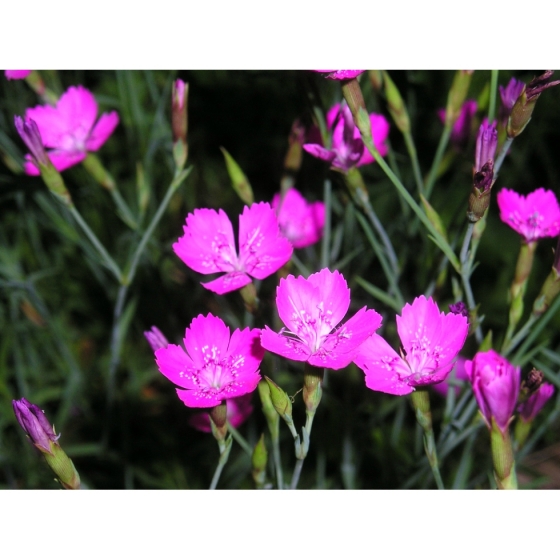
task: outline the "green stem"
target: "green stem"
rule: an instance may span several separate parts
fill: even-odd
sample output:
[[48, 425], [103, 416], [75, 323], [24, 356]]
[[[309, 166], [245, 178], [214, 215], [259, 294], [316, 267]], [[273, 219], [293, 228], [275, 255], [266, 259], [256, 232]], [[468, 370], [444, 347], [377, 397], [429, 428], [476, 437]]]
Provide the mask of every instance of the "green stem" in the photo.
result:
[[524, 306], [524, 297], [528, 280], [533, 264], [535, 251], [537, 246], [537, 241], [527, 243], [522, 241], [515, 271], [515, 276], [510, 287], [510, 300], [509, 321], [507, 330], [502, 347], [502, 352], [509, 346], [515, 329], [523, 314]]
[[411, 161], [414, 175], [419, 195], [423, 195], [424, 189], [423, 181], [416, 150], [415, 145], [412, 134], [409, 132], [404, 132], [403, 134], [405, 142]]
[[438, 489], [443, 490], [444, 488], [443, 482], [440, 474], [435, 441], [432, 425], [432, 420], [430, 407], [429, 394], [426, 389], [418, 389], [411, 394], [412, 404], [415, 411], [417, 420], [424, 431], [424, 448]]
[[284, 484], [282, 467], [280, 450], [279, 439], [278, 437], [272, 437], [273, 454], [273, 458], [275, 466], [276, 475], [277, 481], [277, 486], [280, 490], [284, 489]]
[[117, 208], [118, 212], [125, 223], [133, 229], [137, 229], [138, 225], [130, 209], [122, 197], [113, 178], [103, 165], [98, 157], [90, 152], [82, 163], [85, 168], [90, 174], [101, 186], [109, 191]]
[[75, 206], [71, 205], [68, 208], [73, 217], [84, 232], [90, 241], [95, 247], [102, 258], [105, 265], [109, 268], [116, 278], [119, 283], [122, 281], [122, 272], [118, 266], [108, 253], [107, 251], [79, 213]]
[[[472, 258], [469, 258], [469, 249], [475, 225], [474, 223], [469, 223], [465, 235], [462, 248], [460, 253], [461, 271], [461, 277], [469, 310], [475, 310], [476, 305], [470, 283], [470, 279], [472, 262]], [[482, 341], [483, 337], [480, 325], [477, 325], [475, 331], [475, 337], [479, 345]]]
[[241, 435], [239, 431], [232, 426], [230, 422], [227, 422], [227, 427], [233, 438], [242, 448], [250, 457], [252, 457], [253, 451], [251, 447], [245, 438]]
[[499, 70], [492, 70], [491, 73], [490, 96], [489, 101], [488, 120], [491, 124], [495, 118], [496, 110], [496, 104], [498, 85], [498, 78]]
[[149, 225], [144, 234], [134, 254], [129, 267], [126, 280], [126, 283], [130, 284], [133, 280], [140, 257], [155, 228], [163, 215], [167, 207], [172, 196], [180, 185], [188, 176], [192, 168], [191, 167], [175, 176]]
[[425, 183], [425, 197], [428, 201], [434, 186], [442, 159], [450, 139], [452, 130], [452, 126], [445, 126], [441, 136], [432, 165]]
[[297, 487], [301, 473], [304, 461], [304, 457], [296, 461], [290, 486], [290, 489], [293, 490], [297, 489]]
[[220, 457], [209, 488], [211, 490], [215, 490], [219, 481], [222, 471], [228, 460], [232, 445], [232, 437], [230, 434], [225, 441], [218, 441], [220, 452]]
[[513, 137], [507, 137], [502, 147], [498, 156], [495, 160], [494, 167], [494, 181], [496, 178], [505, 158], [514, 139]]
[[530, 333], [512, 359], [513, 363], [518, 363], [528, 348], [540, 334], [549, 321], [556, 317], [557, 314], [560, 307], [560, 297], [557, 297], [553, 303], [543, 315], [533, 318], [533, 313], [530, 317], [527, 323], [531, 320], [534, 324], [538, 318], [538, 323], [535, 327], [531, 329], [532, 323], [526, 330], [524, 326], [512, 341], [508, 349], [502, 354], [505, 356], [523, 339], [519, 336], [523, 330], [525, 334], [530, 329]]
[[329, 267], [330, 261], [331, 224], [332, 189], [331, 181], [327, 179], [324, 183], [323, 193], [323, 197], [325, 208], [325, 219], [321, 249], [321, 268]]
[[424, 225], [431, 235], [433, 240], [448, 258], [450, 262], [456, 271], [460, 272], [460, 264], [457, 257], [448, 243], [432, 224], [426, 215], [410, 194], [404, 185], [399, 180], [384, 160], [374, 145], [372, 139], [369, 118], [365, 110], [359, 109], [357, 118], [355, 118], [355, 123], [360, 131], [363, 142], [368, 150], [408, 204]]

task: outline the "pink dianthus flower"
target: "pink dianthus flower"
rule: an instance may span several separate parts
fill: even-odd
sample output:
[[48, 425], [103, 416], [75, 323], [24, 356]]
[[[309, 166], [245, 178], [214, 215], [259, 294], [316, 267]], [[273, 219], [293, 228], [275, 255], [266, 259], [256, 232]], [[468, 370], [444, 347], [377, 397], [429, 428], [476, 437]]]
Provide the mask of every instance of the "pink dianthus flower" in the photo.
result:
[[[97, 120], [98, 106], [92, 93], [81, 85], [70, 87], [60, 98], [55, 107], [47, 105], [26, 109], [25, 118], [35, 121], [39, 130], [45, 147], [52, 149], [47, 152], [52, 163], [58, 171], [64, 170], [84, 160], [89, 152], [97, 151], [107, 140], [119, 123], [119, 118], [117, 112], [105, 113]], [[28, 175], [39, 175], [39, 170], [33, 162], [30, 156], [26, 156], [27, 160], [24, 167], [25, 171]]]
[[323, 232], [325, 217], [325, 208], [324, 203], [319, 201], [312, 203], [308, 203], [305, 199], [295, 188], [291, 188], [284, 195], [282, 200], [280, 194], [276, 194], [272, 201], [272, 207], [276, 212], [280, 228], [282, 232], [292, 244], [296, 248], [302, 248], [313, 244], [321, 239]]
[[276, 216], [269, 203], [253, 203], [250, 207], [245, 206], [239, 220], [239, 256], [236, 251], [232, 224], [223, 210], [203, 209], [196, 209], [187, 216], [183, 235], [173, 245], [173, 249], [179, 258], [192, 269], [202, 274], [225, 272], [226, 274], [210, 282], [201, 284], [206, 288], [218, 294], [222, 294], [239, 289], [251, 282], [251, 278], [264, 279], [278, 270], [291, 258], [293, 248], [289, 241], [281, 234]]
[[396, 395], [403, 395], [413, 392], [415, 388], [438, 383], [445, 379], [453, 367], [457, 355], [463, 346], [468, 333], [468, 319], [460, 314], [440, 312], [438, 306], [433, 300], [422, 295], [414, 300], [412, 304], [405, 304], [401, 315], [396, 317], [397, 328], [402, 344], [401, 356], [380, 336], [376, 334], [366, 340], [359, 350], [353, 362], [365, 372], [366, 386], [370, 389]]
[[346, 281], [339, 271], [332, 272], [326, 268], [305, 278], [301, 276], [295, 278], [292, 274], [281, 280], [277, 290], [276, 302], [280, 318], [286, 326], [277, 334], [267, 327], [261, 333], [261, 343], [264, 348], [291, 360], [307, 362], [314, 366], [335, 369], [346, 367], [354, 358], [359, 346], [381, 326], [381, 317], [375, 310], [367, 310], [365, 306], [346, 322], [339, 325], [349, 309], [350, 303], [350, 291]]
[[264, 354], [259, 339], [261, 329], [236, 329], [230, 337], [230, 330], [221, 319], [209, 314], [206, 316], [200, 315], [194, 319], [186, 330], [183, 342], [185, 349], [178, 345], [170, 344], [155, 351], [156, 362], [161, 373], [181, 388], [176, 390], [179, 397], [186, 406], [201, 408], [213, 407], [221, 404], [223, 400], [241, 396], [251, 392], [256, 388], [260, 379], [259, 366]]
[[[304, 149], [313, 156], [328, 162], [335, 168], [345, 172], [354, 166], [359, 167], [373, 162], [374, 158], [365, 148], [358, 128], [355, 126], [351, 112], [347, 105], [336, 104], [327, 112], [326, 119], [328, 128], [332, 130], [332, 140], [330, 150], [319, 144], [308, 143], [303, 145]], [[388, 150], [385, 142], [389, 132], [389, 123], [383, 115], [372, 113], [369, 116], [374, 143], [381, 156], [385, 156]]]
[[497, 196], [497, 202], [500, 209], [500, 219], [523, 237], [526, 243], [532, 242], [545, 237], [554, 237], [560, 234], [560, 208], [556, 197], [554, 193], [541, 187], [526, 196], [526, 197], [506, 188], [502, 189]]
[[31, 72], [31, 70], [5, 70], [5, 77], [9, 80], [18, 80], [25, 79]]

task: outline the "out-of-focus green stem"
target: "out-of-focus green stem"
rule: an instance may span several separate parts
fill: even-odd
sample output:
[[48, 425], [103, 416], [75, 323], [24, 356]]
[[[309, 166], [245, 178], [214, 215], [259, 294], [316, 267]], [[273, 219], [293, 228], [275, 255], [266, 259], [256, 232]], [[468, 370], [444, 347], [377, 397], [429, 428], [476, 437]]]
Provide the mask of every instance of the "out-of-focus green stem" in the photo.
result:
[[488, 121], [491, 123], [495, 119], [496, 109], [496, 105], [498, 85], [498, 78], [499, 70], [491, 70], [490, 95], [489, 100]]
[[224, 441], [218, 441], [220, 453], [219, 461], [213, 476], [209, 489], [211, 490], [215, 490], [219, 481], [222, 471], [228, 460], [232, 445], [232, 437], [231, 435]]
[[[469, 222], [465, 235], [460, 255], [461, 269], [461, 278], [469, 310], [475, 310], [476, 305], [470, 282], [470, 278], [472, 270], [473, 257], [469, 257], [469, 249], [475, 225], [474, 223]], [[475, 330], [475, 337], [479, 345], [482, 341], [483, 337], [481, 328], [478, 324]]]
[[140, 257], [155, 228], [159, 222], [165, 211], [173, 194], [189, 174], [192, 168], [191, 167], [175, 176], [166, 193], [143, 236], [133, 256], [127, 272], [125, 282], [130, 284], [133, 280]]
[[74, 205], [68, 207], [70, 212], [80, 227], [97, 250], [102, 258], [103, 262], [111, 271], [120, 283], [122, 280], [122, 272], [118, 266], [108, 253], [97, 237], [89, 227]]
[[414, 175], [419, 195], [422, 195], [424, 191], [424, 188], [422, 176], [418, 160], [417, 153], [413, 137], [410, 132], [403, 133], [405, 142], [411, 161]]
[[[455, 254], [447, 242], [432, 224], [420, 207], [412, 197], [404, 185], [399, 180], [384, 160], [374, 145], [371, 136], [367, 137], [364, 133], [362, 139], [364, 143], [379, 165], [417, 216], [424, 225], [431, 235], [436, 243], [448, 258], [453, 267], [458, 271], [460, 270], [460, 263]], [[361, 127], [356, 123], [359, 129]]]
[[330, 261], [331, 224], [332, 187], [331, 180], [326, 179], [324, 183], [323, 193], [323, 197], [325, 209], [325, 219], [321, 249], [321, 268], [329, 267]]
[[524, 296], [529, 276], [532, 268], [537, 241], [527, 243], [522, 241], [515, 271], [515, 276], [510, 287], [510, 302], [509, 321], [507, 330], [502, 347], [502, 351], [509, 346], [516, 327], [523, 314], [524, 306]]
[[360, 173], [355, 167], [347, 173], [348, 184], [353, 197], [366, 214], [372, 225], [378, 234], [385, 249], [385, 252], [391, 265], [393, 276], [397, 279], [399, 275], [399, 268], [397, 256], [387, 233], [374, 210], [371, 204], [368, 193]]
[[450, 125], [444, 127], [432, 164], [425, 183], [424, 194], [425, 198], [429, 199], [436, 180], [441, 162], [449, 141], [453, 127]]
[[251, 457], [253, 453], [253, 450], [245, 438], [241, 435], [239, 431], [232, 426], [230, 422], [227, 422], [228, 431], [230, 432], [233, 438], [242, 448], [247, 454]]
[[508, 152], [514, 139], [513, 137], [506, 137], [506, 138], [498, 156], [495, 160], [494, 167], [494, 181], [497, 176], [499, 171]]
[[130, 209], [122, 197], [113, 178], [103, 165], [100, 160], [95, 154], [89, 153], [82, 163], [84, 167], [97, 182], [110, 193], [121, 217], [126, 224], [133, 229], [137, 229], [138, 225], [136, 219], [134, 218]]
[[426, 389], [418, 389], [411, 394], [412, 404], [418, 421], [424, 432], [424, 444], [425, 452], [438, 488], [441, 490], [445, 488], [440, 474], [437, 455], [434, 435], [432, 425], [432, 420], [430, 407], [429, 394]]

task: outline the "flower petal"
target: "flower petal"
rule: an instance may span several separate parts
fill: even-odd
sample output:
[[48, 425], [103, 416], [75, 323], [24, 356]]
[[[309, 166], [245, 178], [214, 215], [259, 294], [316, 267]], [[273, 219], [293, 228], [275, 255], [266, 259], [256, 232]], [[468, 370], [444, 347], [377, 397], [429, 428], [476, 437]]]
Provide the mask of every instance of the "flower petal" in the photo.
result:
[[414, 300], [412, 304], [406, 304], [402, 311], [402, 316], [396, 316], [397, 329], [406, 353], [406, 360], [416, 383], [423, 384], [442, 381], [452, 369], [455, 358], [463, 346], [468, 332], [468, 322], [464, 316], [452, 313], [446, 314], [440, 312], [438, 306], [431, 298], [427, 299], [422, 295]]
[[103, 113], [95, 125], [86, 142], [86, 149], [89, 151], [97, 151], [107, 140], [113, 132], [119, 122], [119, 117], [116, 111], [112, 111], [111, 113]]
[[409, 385], [406, 380], [411, 373], [406, 363], [391, 347], [381, 336], [374, 334], [360, 346], [357, 355], [353, 361], [358, 367], [364, 371], [366, 386], [370, 389], [395, 395], [404, 395], [413, 392], [414, 388]]
[[347, 312], [350, 302], [350, 291], [344, 278], [338, 271], [332, 272], [326, 268], [311, 275], [306, 279], [302, 276], [295, 278], [291, 275], [281, 280], [277, 290], [277, 296], [276, 301], [280, 318], [290, 331], [294, 333], [308, 344], [312, 354], [318, 349], [317, 343], [319, 339], [328, 335], [340, 322]]
[[244, 382], [249, 380], [250, 385], [255, 377], [257, 378], [257, 384], [260, 379], [258, 372], [260, 364], [264, 356], [264, 349], [261, 345], [260, 339], [261, 329], [252, 329], [246, 328], [241, 331], [237, 329], [233, 332], [227, 353], [232, 357], [232, 369], [235, 377], [239, 380]]
[[173, 249], [179, 258], [188, 266], [197, 272], [204, 274], [219, 272], [231, 272], [238, 269], [238, 261], [235, 246], [232, 224], [223, 210], [204, 209], [195, 209], [193, 213], [188, 214], [184, 228], [184, 235], [173, 245]]
[[325, 208], [323, 202], [316, 202], [310, 205], [305, 199], [295, 188], [291, 188], [285, 193], [283, 199], [277, 194], [273, 197], [272, 206], [276, 212], [281, 230], [295, 248], [302, 248], [308, 246], [317, 242], [322, 236], [325, 218]]
[[291, 336], [280, 333], [276, 333], [267, 326], [261, 331], [261, 344], [263, 348], [291, 360], [298, 361], [307, 361], [311, 354], [309, 347], [305, 344]]
[[269, 203], [261, 202], [244, 208], [243, 212], [239, 219], [239, 260], [244, 271], [251, 276], [258, 279], [264, 279], [278, 270], [291, 258], [293, 248], [291, 244], [280, 231], [277, 218]]
[[156, 362], [161, 373], [178, 386], [191, 389], [199, 388], [189, 373], [196, 368], [191, 359], [180, 346], [170, 343], [167, 347], [159, 349], [155, 352]]
[[251, 283], [251, 279], [246, 273], [235, 271], [226, 274], [212, 281], [201, 283], [205, 288], [220, 295], [237, 290]]
[[310, 364], [320, 367], [327, 367], [335, 370], [343, 368], [349, 365], [355, 357], [361, 345], [367, 339], [380, 327], [382, 319], [380, 314], [373, 310], [368, 310], [364, 307], [332, 333], [326, 337], [319, 350], [308, 360]]
[[209, 352], [215, 357], [228, 355], [228, 348], [230, 340], [230, 330], [223, 320], [210, 314], [205, 317], [201, 314], [192, 320], [190, 326], [186, 329], [183, 341], [186, 350], [195, 368], [202, 368], [205, 363], [205, 357]]
[[322, 160], [326, 161], [330, 163], [336, 158], [336, 154], [333, 150], [329, 150], [318, 144], [303, 144], [303, 149], [315, 157]]
[[207, 408], [219, 405], [225, 398], [221, 396], [221, 392], [215, 389], [205, 390], [188, 390], [176, 389], [177, 394], [180, 399], [186, 406], [194, 408]]
[[98, 111], [98, 106], [94, 96], [91, 92], [82, 86], [71, 86], [60, 98], [56, 106], [59, 117], [62, 123], [65, 123], [66, 130], [71, 133], [74, 138], [85, 143], [92, 129], [96, 119]]

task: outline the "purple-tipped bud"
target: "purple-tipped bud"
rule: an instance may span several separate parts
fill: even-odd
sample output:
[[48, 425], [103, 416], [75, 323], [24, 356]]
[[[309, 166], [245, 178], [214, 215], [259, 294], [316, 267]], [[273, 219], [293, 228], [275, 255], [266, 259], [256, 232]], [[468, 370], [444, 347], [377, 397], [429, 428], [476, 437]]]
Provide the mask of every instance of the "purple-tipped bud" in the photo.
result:
[[531, 118], [534, 107], [541, 93], [546, 89], [560, 84], [560, 81], [548, 82], [554, 72], [549, 70], [534, 79], [522, 90], [511, 111], [507, 126], [507, 133], [508, 137], [513, 138], [521, 134]]
[[480, 126], [476, 142], [475, 157], [475, 172], [480, 172], [485, 164], [491, 160], [493, 163], [498, 141], [498, 137], [496, 125], [496, 120], [489, 124], [486, 118]]
[[541, 75], [533, 79], [528, 85], [525, 92], [527, 97], [527, 100], [531, 101], [538, 97], [544, 90], [557, 85], [560, 84], [560, 81], [549, 82], [548, 80], [552, 77], [554, 71], [548, 70]]
[[546, 382], [541, 384], [535, 392], [529, 396], [527, 400], [519, 405], [517, 409], [522, 419], [526, 422], [531, 422], [536, 416], [552, 396], [554, 392], [554, 386]]
[[179, 79], [173, 83], [172, 94], [172, 123], [173, 139], [174, 141], [181, 140], [186, 143], [187, 129], [187, 110], [188, 84]]
[[18, 133], [30, 151], [35, 164], [48, 165], [50, 161], [44, 147], [39, 129], [35, 121], [31, 119], [24, 119], [21, 117], [16, 115], [14, 118], [14, 123]]
[[518, 400], [520, 385], [520, 367], [512, 365], [504, 358], [493, 350], [478, 352], [471, 361], [465, 361], [465, 368], [479, 407], [489, 428], [492, 426], [492, 417], [503, 434], [507, 430]]
[[21, 399], [12, 401], [14, 412], [17, 420], [30, 439], [32, 443], [42, 451], [46, 453], [53, 454], [51, 450], [51, 443], [56, 443], [59, 437], [55, 435], [54, 431], [42, 410], [37, 406], [23, 398]]
[[525, 87], [524, 83], [512, 77], [506, 87], [499, 86], [499, 91], [502, 103], [500, 110], [500, 122], [506, 124], [513, 107]]
[[153, 325], [150, 331], [145, 331], [144, 334], [151, 347], [154, 352], [162, 348], [166, 348], [169, 344], [168, 340], [166, 338], [160, 330]]
[[491, 125], [486, 118], [480, 126], [476, 142], [475, 157], [475, 165], [473, 168], [473, 189], [469, 197], [467, 215], [467, 217], [473, 224], [482, 218], [490, 202], [490, 193], [494, 180], [494, 156], [496, 151], [498, 140], [496, 125], [496, 120]]
[[449, 307], [450, 312], [454, 313], [455, 314], [461, 315], [468, 318], [469, 314], [468, 309], [464, 302], [460, 301], [454, 304], [450, 304]]
[[526, 393], [528, 396], [538, 391], [542, 385], [544, 381], [544, 375], [539, 369], [533, 368], [526, 378], [521, 384], [521, 391]]

